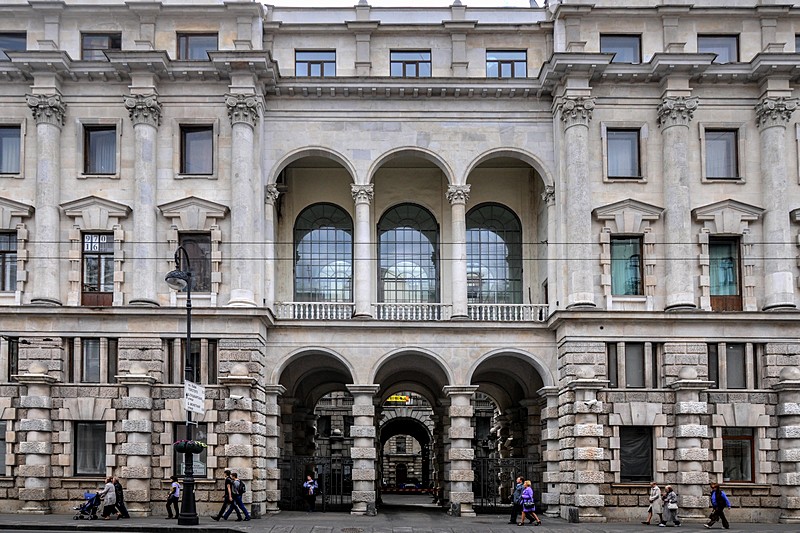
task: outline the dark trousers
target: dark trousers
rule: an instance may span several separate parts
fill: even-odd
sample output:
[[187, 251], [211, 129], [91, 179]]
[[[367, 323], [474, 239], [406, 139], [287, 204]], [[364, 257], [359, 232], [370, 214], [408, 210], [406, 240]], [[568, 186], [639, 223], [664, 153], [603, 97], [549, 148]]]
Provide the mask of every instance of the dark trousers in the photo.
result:
[[241, 518], [239, 511], [240, 509], [244, 515], [246, 519], [251, 518], [242, 500], [242, 496], [237, 494], [233, 495], [234, 500], [225, 513], [223, 518], [227, 519], [231, 512], [235, 510], [238, 518]]
[[236, 512], [237, 518], [241, 519], [241, 513], [235, 505], [233, 501], [229, 500], [226, 495], [219, 512], [217, 516], [221, 518], [227, 518], [230, 514], [232, 510]]
[[173, 512], [172, 508], [174, 508], [174, 517], [178, 518], [179, 512], [178, 507], [178, 503], [179, 499], [175, 496], [168, 496], [166, 504], [167, 514], [169, 518], [173, 518]]
[[708, 524], [710, 526], [717, 522], [718, 520], [722, 522], [722, 526], [726, 529], [730, 528], [729, 527], [729, 523], [724, 513], [724, 507], [720, 508], [715, 508], [710, 516], [710, 520]]
[[509, 523], [514, 522], [516, 523], [517, 518], [522, 510], [521, 504], [516, 502], [512, 504], [512, 508], [511, 515], [509, 521]]
[[315, 505], [316, 495], [305, 495], [304, 497], [307, 507], [307, 511], [310, 512], [314, 512], [315, 510]]
[[122, 518], [130, 518], [130, 516], [126, 507], [124, 501], [118, 500], [116, 506]]

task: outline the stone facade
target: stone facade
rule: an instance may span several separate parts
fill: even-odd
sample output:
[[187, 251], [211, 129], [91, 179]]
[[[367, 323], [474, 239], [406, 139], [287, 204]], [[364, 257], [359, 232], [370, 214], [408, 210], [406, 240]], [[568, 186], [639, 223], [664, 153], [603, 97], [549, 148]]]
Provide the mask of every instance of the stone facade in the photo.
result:
[[[247, 483], [254, 515], [279, 512], [300, 481], [286, 466], [295, 458], [339, 456], [350, 460], [348, 506], [354, 514], [379, 514], [382, 434], [413, 436], [451, 514], [469, 515], [508, 497], [507, 485], [488, 495], [473, 472], [480, 461], [524, 459], [548, 514], [587, 521], [641, 518], [650, 478], [677, 488], [686, 520], [701, 520], [707, 507], [708, 481], [723, 482], [740, 520], [800, 522], [797, 299], [800, 252], [800, 190], [797, 103], [800, 3], [769, 5], [748, 0], [688, 3], [561, 0], [518, 8], [470, 8], [467, 2], [409, 10], [358, 5], [307, 10], [239, 0], [66, 2], [5, 2], [0, 8], [0, 34], [10, 50], [0, 53], [0, 323], [0, 511], [66, 512], [107, 474], [123, 477], [132, 515], [160, 514], [168, 477], [184, 468], [171, 446], [184, 432], [184, 387], [188, 297], [162, 281], [177, 266], [192, 271], [191, 379], [206, 386], [205, 412], [196, 429], [209, 447], [195, 460], [199, 511], [208, 514], [217, 502], [224, 468], [234, 468]], [[384, 404], [397, 391], [413, 392], [431, 406], [424, 421], [393, 422]], [[332, 393], [347, 400], [336, 416], [348, 440], [325, 440], [316, 432], [321, 401]], [[487, 429], [475, 409], [490, 397], [494, 419]]]

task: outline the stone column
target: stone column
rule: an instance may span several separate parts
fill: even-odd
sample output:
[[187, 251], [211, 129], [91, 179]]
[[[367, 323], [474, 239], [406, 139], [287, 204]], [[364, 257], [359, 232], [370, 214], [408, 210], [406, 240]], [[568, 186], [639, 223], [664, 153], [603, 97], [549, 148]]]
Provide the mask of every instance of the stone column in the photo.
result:
[[276, 271], [275, 256], [276, 258], [275, 245], [277, 228], [276, 221], [276, 205], [280, 196], [280, 192], [275, 184], [270, 184], [266, 186], [265, 207], [264, 268], [265, 266], [265, 307], [270, 308], [274, 310], [276, 277]]
[[219, 378], [219, 383], [228, 389], [228, 397], [224, 399], [224, 408], [228, 415], [224, 425], [224, 432], [228, 438], [223, 453], [228, 459], [228, 468], [237, 473], [239, 478], [245, 481], [249, 488], [244, 497], [244, 503], [251, 503], [251, 514], [256, 518], [261, 517], [261, 502], [264, 498], [265, 480], [255, 479], [255, 475], [264, 473], [263, 465], [257, 465], [258, 458], [255, 452], [254, 442], [261, 441], [258, 425], [253, 423], [254, 411], [253, 385], [258, 381], [249, 375], [248, 367], [241, 362], [232, 366], [228, 375]]
[[708, 497], [703, 493], [710, 481], [708, 468], [709, 450], [707, 446], [703, 447], [703, 440], [709, 438], [709, 429], [702, 417], [707, 417], [708, 404], [700, 399], [700, 393], [712, 386], [712, 382], [700, 380], [696, 368], [687, 366], [679, 370], [678, 379], [669, 386], [675, 391], [675, 457], [677, 461], [676, 493], [680, 495], [680, 516], [681, 520], [698, 521], [705, 520], [708, 515]]
[[547, 516], [554, 517], [560, 517], [561, 484], [559, 426], [559, 392], [558, 387], [548, 386], [537, 391], [539, 395], [543, 397], [546, 403], [540, 414], [541, 418], [545, 421], [545, 426], [542, 432], [541, 439], [543, 451], [543, 460], [545, 470], [542, 475], [542, 503], [547, 505]]
[[255, 156], [254, 131], [260, 117], [261, 106], [259, 97], [254, 94], [226, 94], [225, 101], [232, 127], [231, 136], [231, 293], [228, 305], [235, 307], [247, 307], [256, 306], [255, 297], [255, 289], [257, 281], [255, 258], [259, 256], [254, 243], [259, 237], [253, 233], [253, 221], [258, 219], [259, 210], [255, 199], [260, 197], [258, 187], [261, 182], [260, 177], [255, 174]]
[[539, 464], [540, 458], [539, 446], [541, 437], [541, 420], [540, 411], [541, 399], [526, 399], [519, 402], [524, 411], [524, 417], [522, 418], [524, 443], [520, 443], [518, 446], [522, 451], [522, 457], [536, 460]]
[[777, 416], [778, 420], [778, 461], [780, 469], [778, 480], [781, 495], [780, 502], [781, 514], [779, 518], [780, 523], [800, 524], [800, 370], [796, 367], [784, 367], [780, 373], [780, 381], [772, 387], [778, 392]]
[[663, 184], [662, 189], [665, 203], [664, 220], [666, 271], [665, 281], [666, 289], [666, 310], [692, 309], [696, 307], [694, 289], [695, 277], [692, 262], [685, 259], [694, 255], [694, 242], [691, 231], [690, 175], [688, 160], [689, 123], [698, 104], [697, 97], [673, 96], [665, 96], [658, 107], [658, 120], [662, 135]]
[[126, 434], [128, 449], [133, 450], [137, 448], [148, 449], [151, 453], [145, 454], [129, 454], [126, 458], [126, 464], [120, 469], [119, 474], [125, 484], [125, 499], [128, 510], [132, 516], [143, 517], [150, 516], [152, 511], [151, 506], [152, 455], [152, 442], [153, 430], [152, 415], [153, 409], [152, 388], [156, 381], [141, 363], [133, 363], [128, 373], [115, 376], [118, 382], [127, 388], [127, 394], [118, 399], [120, 410], [127, 410], [127, 416], [121, 421], [121, 430]]
[[61, 305], [60, 252], [61, 233], [60, 228], [60, 135], [64, 120], [66, 108], [59, 93], [49, 95], [27, 94], [27, 104], [30, 108], [36, 124], [37, 148], [36, 200], [35, 233], [33, 255], [37, 258], [32, 264], [34, 278], [31, 303], [42, 305]]
[[760, 152], [763, 204], [766, 209], [764, 213], [764, 251], [765, 291], [764, 310], [796, 308], [793, 259], [794, 255], [792, 239], [790, 234], [789, 201], [787, 162], [786, 128], [798, 103], [797, 99], [781, 97], [763, 97], [756, 106], [756, 121], [760, 131]]
[[548, 314], [553, 312], [557, 307], [557, 297], [559, 284], [557, 282], [558, 277], [557, 253], [556, 244], [558, 240], [557, 227], [558, 227], [555, 197], [555, 187], [552, 185], [546, 185], [541, 199], [547, 204], [547, 233], [548, 243], [546, 249], [546, 254], [544, 258], [539, 254], [536, 259], [545, 259], [547, 262], [547, 292], [544, 296], [549, 305]]
[[564, 131], [563, 135], [565, 147], [563, 165], [565, 178], [565, 191], [564, 195], [566, 235], [568, 290], [567, 307], [595, 307], [593, 272], [593, 264], [592, 235], [589, 164], [588, 127], [595, 104], [592, 97], [577, 96], [579, 97], [563, 97], [557, 106]]
[[266, 396], [265, 423], [266, 430], [265, 459], [264, 463], [265, 475], [265, 495], [266, 499], [264, 513], [268, 515], [278, 513], [281, 496], [280, 486], [281, 474], [279, 466], [280, 454], [281, 410], [278, 402], [280, 396], [284, 394], [286, 389], [280, 385], [265, 385]]
[[354, 418], [354, 424], [351, 428], [351, 436], [353, 440], [353, 446], [351, 450], [351, 457], [353, 461], [352, 477], [353, 481], [352, 504], [351, 514], [373, 516], [377, 514], [375, 503], [376, 499], [376, 461], [377, 457], [375, 439], [376, 435], [375, 426], [375, 407], [373, 403], [374, 395], [380, 390], [378, 385], [354, 385], [346, 385], [353, 397], [352, 414]]
[[[432, 418], [434, 423], [434, 427], [439, 429], [438, 433], [434, 433], [434, 441], [432, 445], [433, 451], [435, 487], [434, 503], [441, 507], [445, 506], [444, 492], [445, 466], [445, 442], [446, 438], [445, 423], [444, 408], [441, 406], [432, 406], [433, 412]], [[439, 404], [446, 403], [439, 399]]]
[[356, 317], [367, 318], [372, 318], [372, 310], [371, 306], [374, 278], [372, 271], [372, 257], [374, 248], [371, 241], [370, 205], [373, 199], [374, 189], [373, 184], [351, 184], [351, 190], [355, 205], [354, 249], [353, 266], [353, 285], [355, 309], [354, 313]]
[[161, 119], [161, 108], [156, 94], [138, 94], [124, 97], [124, 105], [128, 109], [134, 130], [134, 218], [132, 259], [133, 283], [130, 305], [158, 306], [157, 296], [160, 279], [159, 269], [155, 260], [158, 256], [157, 251], [157, 147], [158, 143], [157, 134]]
[[449, 452], [446, 459], [450, 464], [448, 481], [450, 482], [450, 514], [456, 516], [475, 517], [475, 512], [473, 508], [474, 498], [472, 483], [474, 479], [472, 464], [475, 455], [472, 442], [475, 436], [472, 421], [475, 412], [471, 403], [478, 386], [446, 386], [442, 389], [450, 400], [449, 414], [450, 422], [450, 428], [449, 432], [450, 442]]
[[450, 256], [452, 283], [452, 300], [453, 308], [451, 318], [456, 319], [463, 319], [468, 317], [467, 294], [467, 255], [466, 232], [466, 203], [469, 198], [470, 185], [449, 185], [446, 195], [447, 199], [451, 205], [451, 258]]
[[25, 394], [20, 397], [20, 409], [27, 409], [26, 415], [17, 424], [17, 432], [26, 434], [24, 438], [19, 440], [19, 452], [24, 455], [23, 462], [17, 469], [17, 474], [23, 481], [24, 486], [19, 489], [18, 498], [24, 504], [19, 513], [32, 514], [51, 514], [50, 503], [51, 497], [50, 480], [52, 475], [51, 458], [53, 453], [52, 440], [52, 423], [51, 412], [52, 404], [51, 387], [57, 380], [47, 374], [48, 368], [41, 362], [32, 362], [25, 373], [16, 376], [17, 381], [27, 389]]
[[606, 501], [600, 487], [606, 483], [606, 473], [609, 469], [609, 462], [600, 443], [605, 431], [600, 416], [603, 411], [603, 403], [598, 400], [598, 392], [607, 386], [608, 381], [596, 379], [594, 370], [588, 366], [578, 370], [575, 379], [566, 386], [572, 397], [567, 399], [567, 404], [574, 414], [574, 446], [572, 450], [562, 448], [561, 455], [563, 461], [574, 460], [575, 470], [573, 476], [573, 482], [575, 486], [574, 504], [578, 509], [580, 522], [605, 523], [607, 518], [601, 513]]

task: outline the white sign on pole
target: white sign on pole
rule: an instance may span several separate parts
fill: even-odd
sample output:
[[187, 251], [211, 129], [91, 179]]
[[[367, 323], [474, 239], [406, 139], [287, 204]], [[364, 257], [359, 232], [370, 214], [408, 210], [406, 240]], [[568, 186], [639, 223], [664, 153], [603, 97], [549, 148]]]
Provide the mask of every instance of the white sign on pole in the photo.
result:
[[187, 411], [203, 415], [205, 414], [204, 402], [205, 398], [205, 386], [189, 381], [185, 381], [184, 395], [184, 399]]

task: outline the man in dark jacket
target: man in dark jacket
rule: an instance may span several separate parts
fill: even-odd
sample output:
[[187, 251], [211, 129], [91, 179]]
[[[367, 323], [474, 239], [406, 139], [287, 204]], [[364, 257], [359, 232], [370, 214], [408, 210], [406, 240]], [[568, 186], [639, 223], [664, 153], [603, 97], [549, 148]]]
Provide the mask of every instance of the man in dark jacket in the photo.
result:
[[709, 518], [711, 520], [703, 526], [709, 530], [719, 519], [721, 521], [724, 529], [729, 529], [729, 523], [724, 513], [725, 508], [730, 509], [731, 505], [727, 496], [721, 489], [718, 483], [711, 483], [711, 506], [713, 510]]
[[515, 487], [512, 496], [512, 512], [508, 524], [517, 524], [517, 518], [522, 511], [521, 498], [524, 487], [522, 477], [517, 477]]
[[[225, 477], [223, 501], [222, 506], [218, 514], [210, 516], [214, 521], [219, 521], [228, 509], [231, 505], [237, 516], [237, 521], [242, 521], [241, 513], [238, 508], [234, 505], [233, 492], [233, 480], [231, 476], [231, 471], [226, 469], [224, 472]], [[224, 517], [227, 521], [227, 516]]]
[[113, 477], [113, 483], [114, 487], [116, 496], [116, 506], [120, 514], [119, 518], [124, 519], [129, 519], [130, 517], [124, 502], [124, 497], [123, 488], [118, 477]]

